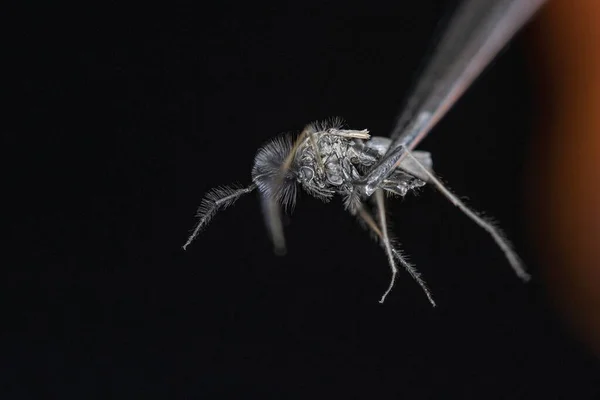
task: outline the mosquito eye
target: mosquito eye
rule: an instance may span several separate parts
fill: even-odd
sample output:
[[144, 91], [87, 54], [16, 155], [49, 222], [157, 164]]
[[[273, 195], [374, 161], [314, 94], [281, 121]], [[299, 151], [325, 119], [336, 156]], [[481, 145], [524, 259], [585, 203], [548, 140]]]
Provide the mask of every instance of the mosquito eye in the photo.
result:
[[302, 167], [300, 170], [300, 174], [303, 180], [307, 181], [311, 181], [313, 178], [314, 175], [313, 170], [307, 167]]

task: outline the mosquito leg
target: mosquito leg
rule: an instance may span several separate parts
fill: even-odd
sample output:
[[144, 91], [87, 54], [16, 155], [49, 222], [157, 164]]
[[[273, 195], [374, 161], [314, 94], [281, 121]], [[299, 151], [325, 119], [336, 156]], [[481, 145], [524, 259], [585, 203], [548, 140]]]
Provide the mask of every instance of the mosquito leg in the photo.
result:
[[394, 261], [392, 249], [389, 239], [387, 231], [386, 215], [385, 211], [384, 198], [382, 189], [377, 189], [375, 192], [375, 196], [381, 229], [383, 245], [384, 245], [392, 273], [392, 277], [388, 288], [380, 299], [380, 303], [384, 302], [386, 297], [390, 292], [394, 285], [397, 273], [397, 268]]
[[406, 150], [406, 154], [415, 164], [421, 168], [428, 178], [429, 182], [433, 183], [438, 190], [451, 202], [478, 225], [490, 234], [496, 243], [502, 250], [514, 271], [522, 280], [527, 281], [532, 277], [526, 272], [522, 261], [513, 249], [511, 244], [502, 231], [491, 222], [481, 217], [474, 211], [464, 204], [461, 200], [442, 184], [440, 180], [416, 158], [412, 154], [410, 151]]
[[390, 293], [395, 283], [395, 281], [398, 270], [395, 263], [391, 244], [388, 236], [387, 229], [383, 191], [379, 188], [375, 193], [375, 195], [382, 237], [382, 242], [387, 255], [389, 264], [392, 272], [392, 275], [388, 289], [385, 292], [382, 296], [379, 302], [383, 303], [388, 294]]
[[289, 169], [293, 161], [297, 151], [300, 146], [305, 140], [308, 134], [309, 137], [312, 129], [310, 125], [305, 128], [295, 141], [289, 153], [282, 164], [280, 169], [275, 183], [277, 187], [281, 186], [285, 174]]
[[[403, 265], [403, 266], [422, 288], [431, 303], [435, 308], [436, 304], [426, 284], [421, 277], [420, 273], [418, 273], [412, 264], [411, 264], [404, 258], [399, 250], [391, 246], [391, 243], [390, 245], [394, 258]], [[361, 205], [358, 210], [358, 214], [362, 220], [372, 231], [377, 237], [382, 245], [384, 244], [384, 237], [382, 232], [377, 225], [375, 221], [368, 211]]]
[[274, 247], [274, 252], [278, 255], [284, 255], [286, 252], [286, 246], [285, 239], [281, 217], [281, 211], [277, 199], [277, 195], [282, 185], [286, 173], [292, 164], [297, 151], [300, 146], [304, 142], [311, 132], [308, 125], [294, 142], [289, 152], [275, 177], [271, 187], [268, 193], [261, 193], [261, 204], [263, 211], [267, 228]]
[[318, 167], [321, 172], [321, 174], [324, 170], [324, 165], [318, 146], [315, 132], [311, 132], [308, 134], [310, 141], [311, 145], [315, 154]]
[[275, 199], [267, 194], [261, 194], [261, 205], [264, 215], [266, 226], [274, 247], [274, 253], [278, 255], [284, 255], [286, 252], [286, 246], [285, 237], [283, 231], [283, 226], [281, 218], [281, 210]]

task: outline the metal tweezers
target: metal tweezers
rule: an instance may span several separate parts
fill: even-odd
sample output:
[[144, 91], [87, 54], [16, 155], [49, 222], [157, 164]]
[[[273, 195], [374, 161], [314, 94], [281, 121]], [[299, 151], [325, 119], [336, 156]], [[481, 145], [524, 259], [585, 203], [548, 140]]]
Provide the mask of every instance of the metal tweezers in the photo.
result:
[[428, 63], [419, 78], [390, 136], [393, 141], [385, 155], [358, 184], [359, 190], [365, 195], [370, 196], [380, 184], [399, 164], [406, 150], [413, 150], [462, 95], [494, 58], [545, 2], [545, 0], [464, 0], [455, 11], [440, 39]]

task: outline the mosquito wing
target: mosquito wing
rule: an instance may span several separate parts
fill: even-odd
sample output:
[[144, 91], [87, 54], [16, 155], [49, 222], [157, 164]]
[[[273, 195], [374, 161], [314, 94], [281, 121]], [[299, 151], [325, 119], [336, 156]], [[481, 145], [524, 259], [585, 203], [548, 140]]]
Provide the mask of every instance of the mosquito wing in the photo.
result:
[[432, 169], [432, 162], [431, 153], [424, 151], [412, 151], [413, 158], [406, 157], [400, 162], [399, 168], [409, 174], [425, 182], [429, 180], [428, 175], [424, 172], [423, 167], [427, 168], [431, 173]]

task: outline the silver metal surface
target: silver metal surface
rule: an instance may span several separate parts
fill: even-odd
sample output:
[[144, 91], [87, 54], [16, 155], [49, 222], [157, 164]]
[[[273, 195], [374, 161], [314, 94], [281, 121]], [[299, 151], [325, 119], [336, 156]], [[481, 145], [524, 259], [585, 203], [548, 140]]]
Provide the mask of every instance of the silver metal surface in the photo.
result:
[[448, 111], [503, 48], [545, 2], [545, 0], [465, 0], [460, 4], [441, 37], [426, 67], [420, 77], [390, 136], [393, 141], [386, 156], [381, 159], [363, 179], [358, 186], [361, 195], [371, 196], [376, 189], [393, 171], [406, 150], [413, 150]]

